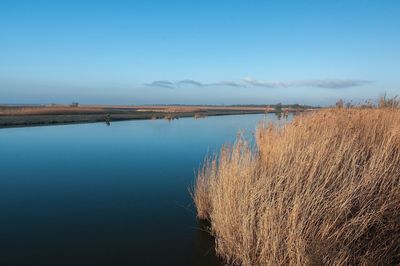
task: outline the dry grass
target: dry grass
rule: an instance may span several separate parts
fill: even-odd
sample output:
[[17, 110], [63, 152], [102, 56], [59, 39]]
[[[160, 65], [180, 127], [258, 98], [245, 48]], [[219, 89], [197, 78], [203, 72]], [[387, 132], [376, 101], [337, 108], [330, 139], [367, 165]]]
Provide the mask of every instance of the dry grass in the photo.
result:
[[141, 111], [152, 111], [157, 112], [161, 111], [166, 112], [198, 112], [210, 110], [235, 110], [239, 111], [243, 110], [250, 111], [272, 111], [275, 109], [271, 108], [262, 107], [254, 106], [255, 107], [249, 106], [195, 106], [197, 105], [189, 106], [160, 106], [154, 105], [156, 106], [135, 106], [135, 108], [137, 108]]
[[292, 122], [280, 128], [271, 125], [259, 127], [256, 134], [257, 146], [251, 148], [248, 142], [239, 138], [233, 147], [223, 147], [219, 154], [207, 160], [198, 175], [193, 195], [199, 218], [210, 220], [211, 232], [216, 238], [216, 252], [229, 263], [247, 265], [395, 265], [400, 264], [400, 110], [391, 107], [395, 106], [392, 102], [388, 108], [363, 109], [357, 108], [328, 109], [295, 117]]
[[210, 110], [214, 110], [218, 111], [222, 110], [231, 111], [262, 111], [266, 108], [254, 107], [235, 107], [213, 106], [143, 106], [96, 106], [88, 105], [75, 107], [64, 105], [58, 105], [54, 106], [42, 106], [32, 107], [33, 106], [26, 107], [12, 107], [0, 106], [0, 115], [6, 116], [11, 115], [21, 116], [26, 115], [48, 115], [67, 114], [90, 113], [102, 113], [115, 110], [135, 111], [142, 112], [161, 112], [170, 114], [179, 113], [204, 113]]
[[14, 116], [37, 115], [56, 115], [71, 114], [94, 113], [103, 113], [105, 108], [97, 107], [80, 107], [58, 106], [42, 106], [40, 107], [12, 107], [4, 108], [0, 109], [0, 116], [2, 115], [6, 116], [10, 115]]

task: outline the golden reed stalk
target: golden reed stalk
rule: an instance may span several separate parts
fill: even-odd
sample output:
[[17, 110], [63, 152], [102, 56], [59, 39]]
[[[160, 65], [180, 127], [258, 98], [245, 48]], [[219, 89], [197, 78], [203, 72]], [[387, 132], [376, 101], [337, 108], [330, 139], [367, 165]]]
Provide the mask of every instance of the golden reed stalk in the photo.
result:
[[193, 194], [199, 218], [210, 220], [210, 229], [216, 240], [216, 251], [227, 263], [246, 265], [398, 265], [400, 261], [400, 110], [396, 108], [338, 108], [326, 109], [296, 117], [292, 122], [282, 127], [259, 125], [256, 136], [256, 147], [250, 147], [250, 143], [240, 138], [232, 147], [224, 146], [219, 154], [206, 160], [198, 174]]

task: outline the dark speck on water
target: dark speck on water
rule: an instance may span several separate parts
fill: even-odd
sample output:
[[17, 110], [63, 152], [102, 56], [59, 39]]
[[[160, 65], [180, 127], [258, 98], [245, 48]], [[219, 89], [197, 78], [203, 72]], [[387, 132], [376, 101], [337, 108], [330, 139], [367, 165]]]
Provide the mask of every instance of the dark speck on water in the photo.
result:
[[[117, 122], [107, 126], [103, 123], [39, 127], [0, 129], [0, 212], [0, 265], [216, 265], [220, 264], [214, 253], [214, 240], [207, 232], [207, 225], [197, 221], [193, 204], [187, 189], [194, 183], [195, 172], [208, 152], [216, 151], [224, 142], [233, 142], [239, 129], [245, 129], [250, 133], [254, 130], [258, 121], [265, 119], [265, 115], [237, 115], [200, 119], [187, 118], [173, 121], [157, 120]], [[275, 120], [275, 115], [268, 115], [267, 120]]]

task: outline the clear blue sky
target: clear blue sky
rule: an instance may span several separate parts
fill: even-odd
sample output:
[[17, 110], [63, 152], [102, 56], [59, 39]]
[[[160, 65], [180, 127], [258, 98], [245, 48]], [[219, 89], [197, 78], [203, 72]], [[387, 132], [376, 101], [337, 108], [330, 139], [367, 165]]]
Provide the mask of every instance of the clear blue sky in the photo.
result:
[[374, 99], [386, 92], [390, 95], [400, 95], [400, 1], [372, 0], [298, 1], [206, 0], [82, 1], [0, 0], [0, 103], [38, 103], [61, 102], [141, 104], [162, 103], [212, 104], [297, 102], [322, 105], [334, 103], [339, 98], [358, 100], [370, 98]]

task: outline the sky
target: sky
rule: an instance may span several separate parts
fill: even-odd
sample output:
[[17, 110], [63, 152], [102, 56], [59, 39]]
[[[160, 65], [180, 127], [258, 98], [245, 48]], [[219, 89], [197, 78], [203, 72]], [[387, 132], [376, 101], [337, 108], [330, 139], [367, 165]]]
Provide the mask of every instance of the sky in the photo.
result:
[[280, 102], [320, 105], [330, 105], [341, 99], [358, 102], [369, 99], [376, 99], [385, 93], [389, 96], [400, 95], [400, 0], [328, 0], [324, 1], [278, 0], [194, 0], [90, 1], [0, 0], [0, 103], [67, 103], [71, 102], [109, 104], [269, 104]]

